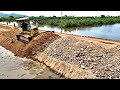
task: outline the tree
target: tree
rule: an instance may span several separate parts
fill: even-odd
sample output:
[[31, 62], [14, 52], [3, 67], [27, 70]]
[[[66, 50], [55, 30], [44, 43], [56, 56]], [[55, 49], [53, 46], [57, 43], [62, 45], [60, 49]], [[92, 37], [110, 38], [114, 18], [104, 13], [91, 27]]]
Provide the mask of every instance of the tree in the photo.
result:
[[67, 15], [64, 16], [67, 17]]
[[105, 16], [106, 15], [101, 15], [101, 18], [104, 18]]
[[14, 18], [14, 16], [9, 16], [10, 18]]
[[55, 15], [52, 17], [57, 17]]

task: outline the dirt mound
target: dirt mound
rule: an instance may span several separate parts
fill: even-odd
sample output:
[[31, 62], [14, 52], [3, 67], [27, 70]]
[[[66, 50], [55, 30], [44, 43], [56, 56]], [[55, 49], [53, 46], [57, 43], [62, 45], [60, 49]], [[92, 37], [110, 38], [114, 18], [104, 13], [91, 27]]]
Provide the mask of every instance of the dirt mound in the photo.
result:
[[[21, 52], [23, 49], [23, 47], [27, 46], [23, 43], [16, 40], [16, 34], [18, 34], [18, 29], [5, 26], [1, 26], [0, 24], [0, 45], [13, 52], [14, 53], [19, 52], [17, 51]], [[6, 28], [6, 32], [5, 30]]]
[[[42, 33], [29, 43], [28, 44], [24, 44], [24, 43], [17, 40], [16, 38], [16, 34], [18, 34], [18, 29], [5, 26], [0, 26], [0, 45], [13, 52], [16, 56], [25, 57], [30, 57], [32, 55], [36, 54], [36, 52], [40, 52], [44, 51], [47, 46], [51, 43], [58, 38], [60, 38], [60, 36], [52, 32], [46, 31], [48, 32], [44, 32]], [[4, 28], [8, 29], [10, 31], [3, 31]]]
[[[29, 57], [36, 54], [36, 53], [41, 52], [45, 50], [45, 48], [47, 48], [49, 44], [53, 42], [55, 40], [59, 38], [60, 38], [60, 36], [52, 32], [44, 32], [42, 33], [29, 43], [25, 48], [21, 55], [23, 57]], [[18, 53], [19, 55], [19, 52]]]
[[7, 26], [0, 25], [0, 28], [9, 29], [11, 29], [11, 27]]

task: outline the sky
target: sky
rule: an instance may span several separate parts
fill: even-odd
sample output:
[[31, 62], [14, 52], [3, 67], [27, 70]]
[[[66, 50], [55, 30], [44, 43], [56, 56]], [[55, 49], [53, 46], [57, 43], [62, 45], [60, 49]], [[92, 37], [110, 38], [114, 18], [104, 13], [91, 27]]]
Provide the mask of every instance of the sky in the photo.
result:
[[113, 16], [120, 16], [120, 11], [0, 11], [0, 13], [11, 14], [9, 13], [21, 14], [29, 16], [43, 16], [41, 15], [46, 16], [55, 16], [53, 15], [57, 16], [61, 16], [61, 12], [62, 12], [62, 16], [66, 15], [69, 16], [74, 16], [72, 15], [77, 16], [97, 16], [104, 15], [108, 16], [106, 15]]

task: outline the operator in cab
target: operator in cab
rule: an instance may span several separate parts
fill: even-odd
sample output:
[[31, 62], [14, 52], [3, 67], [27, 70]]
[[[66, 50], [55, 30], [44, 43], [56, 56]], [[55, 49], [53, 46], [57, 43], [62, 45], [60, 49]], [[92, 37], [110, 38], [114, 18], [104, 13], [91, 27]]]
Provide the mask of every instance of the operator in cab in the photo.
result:
[[21, 29], [22, 27], [23, 31], [27, 31], [28, 27], [28, 25], [24, 20], [21, 24]]

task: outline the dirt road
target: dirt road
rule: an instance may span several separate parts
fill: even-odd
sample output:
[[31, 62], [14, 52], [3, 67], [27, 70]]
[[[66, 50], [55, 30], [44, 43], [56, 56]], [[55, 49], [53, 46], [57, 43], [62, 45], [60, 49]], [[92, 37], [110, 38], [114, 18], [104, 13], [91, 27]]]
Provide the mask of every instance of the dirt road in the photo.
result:
[[115, 47], [118, 45], [120, 45], [120, 41], [108, 40], [97, 38], [90, 37], [84, 36], [80, 36], [69, 34], [59, 33], [55, 33], [58, 34], [63, 37], [71, 36], [76, 38], [90, 42], [94, 43], [94, 44], [102, 47], [108, 49]]

